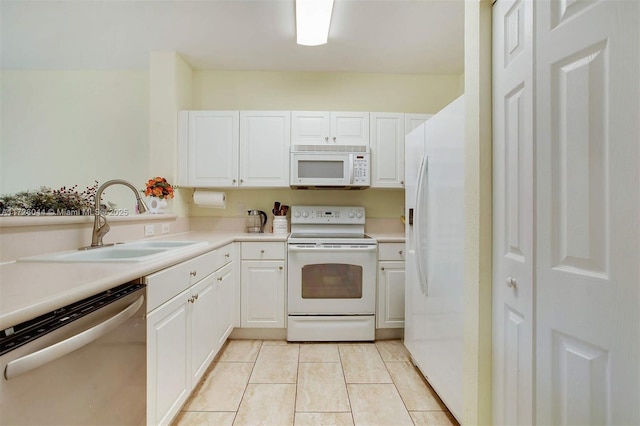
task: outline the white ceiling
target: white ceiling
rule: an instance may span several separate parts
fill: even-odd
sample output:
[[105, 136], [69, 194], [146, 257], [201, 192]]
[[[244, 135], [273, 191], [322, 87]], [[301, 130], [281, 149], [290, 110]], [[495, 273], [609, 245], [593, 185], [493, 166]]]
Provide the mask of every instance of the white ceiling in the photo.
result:
[[124, 69], [139, 70], [148, 69], [149, 51], [178, 51], [195, 69], [321, 71], [429, 74], [459, 74], [463, 72], [463, 52], [464, 0], [335, 0], [328, 44], [315, 47], [298, 46], [295, 41], [295, 0], [1, 0], [0, 19], [1, 69]]

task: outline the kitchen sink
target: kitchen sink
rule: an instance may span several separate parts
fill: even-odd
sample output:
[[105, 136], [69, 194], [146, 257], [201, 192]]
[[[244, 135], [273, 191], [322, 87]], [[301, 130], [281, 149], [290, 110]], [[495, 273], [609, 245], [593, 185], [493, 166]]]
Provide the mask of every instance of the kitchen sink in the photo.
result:
[[77, 250], [32, 256], [18, 259], [18, 262], [127, 262], [141, 262], [178, 252], [187, 248], [191, 248], [207, 244], [206, 242], [190, 241], [140, 241], [84, 250]]
[[164, 249], [171, 248], [179, 248], [206, 244], [205, 242], [189, 241], [137, 241], [124, 244], [124, 246], [128, 247], [145, 248], [160, 248]]

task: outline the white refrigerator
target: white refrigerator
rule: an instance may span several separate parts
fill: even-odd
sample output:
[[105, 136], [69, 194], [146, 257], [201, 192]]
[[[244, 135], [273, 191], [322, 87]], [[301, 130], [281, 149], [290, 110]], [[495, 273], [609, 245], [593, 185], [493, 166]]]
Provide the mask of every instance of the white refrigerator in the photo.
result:
[[462, 377], [463, 363], [464, 233], [464, 111], [465, 107], [463, 95], [437, 113], [405, 137], [406, 226], [406, 243], [405, 330], [404, 343], [418, 367], [458, 421], [462, 419], [463, 400]]

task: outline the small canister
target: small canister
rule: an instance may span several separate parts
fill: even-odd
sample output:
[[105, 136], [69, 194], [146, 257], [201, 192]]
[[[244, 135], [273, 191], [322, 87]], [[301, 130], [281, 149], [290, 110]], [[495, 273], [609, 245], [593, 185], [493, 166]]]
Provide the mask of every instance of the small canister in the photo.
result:
[[275, 216], [273, 219], [273, 233], [276, 234], [286, 234], [289, 232], [288, 229], [288, 221], [286, 217], [287, 216]]

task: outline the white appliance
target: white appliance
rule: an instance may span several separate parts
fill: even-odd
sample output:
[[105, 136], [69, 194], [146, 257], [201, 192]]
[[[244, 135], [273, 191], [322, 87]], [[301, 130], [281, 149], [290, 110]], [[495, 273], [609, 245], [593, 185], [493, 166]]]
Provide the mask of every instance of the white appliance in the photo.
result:
[[406, 241], [405, 332], [404, 343], [411, 355], [414, 362], [456, 418], [461, 422], [463, 405], [462, 373], [463, 368], [464, 230], [464, 113], [465, 103], [462, 95], [405, 137], [406, 206]]
[[0, 331], [0, 367], [3, 373], [0, 379], [0, 425], [30, 424], [35, 425], [139, 425], [146, 423], [146, 285], [131, 283], [119, 286], [25, 322]]
[[333, 145], [295, 145], [291, 147], [290, 162], [290, 187], [304, 189], [310, 188], [325, 189], [364, 189], [370, 187], [370, 152], [368, 146]]
[[365, 211], [364, 207], [336, 206], [291, 206], [291, 234], [288, 240], [288, 310], [287, 341], [371, 341], [375, 339], [376, 268], [377, 250], [377, 241], [364, 233]]

